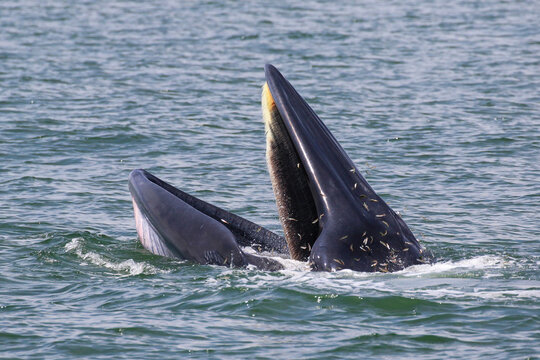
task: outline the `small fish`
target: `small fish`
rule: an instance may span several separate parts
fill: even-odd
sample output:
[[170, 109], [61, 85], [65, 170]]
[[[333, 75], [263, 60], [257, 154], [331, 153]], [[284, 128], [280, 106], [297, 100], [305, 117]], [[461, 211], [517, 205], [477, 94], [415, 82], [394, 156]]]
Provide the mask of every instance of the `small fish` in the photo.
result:
[[351, 252], [355, 251], [354, 250], [353, 248], [353, 244], [351, 244], [350, 247]]
[[291, 221], [299, 222], [298, 221], [298, 220], [294, 218], [290, 217], [286, 218]]
[[343, 240], [348, 238], [348, 235], [344, 235], [346, 236], [342, 236], [339, 240]]
[[378, 241], [389, 250], [390, 250], [390, 246], [386, 243], [382, 241]]
[[230, 224], [224, 219], [220, 219], [223, 223], [228, 224]]
[[380, 232], [380, 235], [384, 237], [385, 236], [386, 236], [388, 232], [386, 229], [384, 233]]
[[344, 262], [342, 260], [338, 259], [335, 259], [334, 257], [333, 261], [337, 262], [335, 263], [340, 263], [338, 264], [344, 265]]
[[349, 170], [350, 172], [355, 173], [356, 169], [355, 171], [355, 168], [353, 168]]
[[363, 206], [367, 211], [369, 211], [369, 207], [368, 206], [364, 201]]
[[378, 200], [376, 199], [368, 199], [373, 202], [378, 202]]
[[386, 216], [386, 214], [380, 214], [376, 215], [377, 218], [381, 218]]
[[382, 222], [388, 229], [389, 225], [386, 221], [382, 221]]
[[311, 222], [313, 223], [311, 224], [314, 224], [318, 222], [319, 220], [319, 218], [317, 218]]

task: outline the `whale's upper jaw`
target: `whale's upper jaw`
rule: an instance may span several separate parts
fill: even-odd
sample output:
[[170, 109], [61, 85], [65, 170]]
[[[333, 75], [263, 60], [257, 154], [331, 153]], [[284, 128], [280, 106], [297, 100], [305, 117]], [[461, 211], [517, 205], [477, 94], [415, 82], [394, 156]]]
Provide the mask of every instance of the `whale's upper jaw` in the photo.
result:
[[[412, 264], [422, 262], [422, 248], [402, 219], [379, 197], [359, 172], [344, 150], [313, 110], [276, 68], [269, 64], [265, 66], [266, 83], [263, 92], [263, 115], [267, 132], [267, 158], [282, 223], [292, 256], [301, 258], [307, 255], [314, 270], [337, 270], [346, 268], [362, 271], [395, 271]], [[291, 173], [304, 179], [295, 181], [295, 187], [279, 178]], [[299, 213], [304, 217], [298, 218]]]

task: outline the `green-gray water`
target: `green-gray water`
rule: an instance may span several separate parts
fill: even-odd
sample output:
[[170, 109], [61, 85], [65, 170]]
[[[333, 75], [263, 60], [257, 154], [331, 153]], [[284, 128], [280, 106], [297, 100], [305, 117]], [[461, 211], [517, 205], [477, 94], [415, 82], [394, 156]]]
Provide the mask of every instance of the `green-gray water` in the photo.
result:
[[[540, 26], [540, 4], [536, 1], [297, 1], [281, 5], [264, 2], [48, 1], [1, 1], [0, 6], [0, 358], [62, 359], [80, 357], [109, 359], [190, 358], [307, 358], [522, 359], [540, 354]], [[275, 273], [198, 265], [152, 256], [138, 244], [126, 179], [131, 169], [144, 168], [182, 189], [276, 231], [281, 232], [264, 157], [264, 130], [259, 109], [264, 63], [274, 63], [320, 115], [376, 191], [402, 215], [415, 234], [439, 258], [438, 264], [417, 266], [395, 274], [310, 273], [302, 263], [287, 262], [287, 270]]]

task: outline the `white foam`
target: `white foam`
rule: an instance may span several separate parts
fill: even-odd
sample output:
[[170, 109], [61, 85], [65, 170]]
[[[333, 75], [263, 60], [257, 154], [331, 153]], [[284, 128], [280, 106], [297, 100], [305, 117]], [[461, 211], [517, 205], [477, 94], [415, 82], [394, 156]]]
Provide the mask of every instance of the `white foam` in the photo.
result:
[[[422, 276], [432, 274], [437, 274], [451, 272], [466, 272], [475, 270], [499, 269], [512, 264], [512, 262], [499, 256], [487, 255], [483, 255], [472, 258], [455, 261], [450, 261], [438, 262], [431, 264], [413, 265], [401, 271], [393, 273], [387, 273], [387, 276], [398, 274], [405, 276]], [[280, 262], [285, 268], [282, 272], [287, 273], [297, 271], [311, 271], [307, 262], [298, 261], [281, 257], [275, 254], [266, 252], [259, 253], [249, 247], [244, 247], [243, 251], [256, 255], [266, 256]], [[374, 275], [386, 275], [383, 273], [366, 273], [349, 270], [341, 270], [334, 273], [333, 277], [341, 278], [358, 277], [371, 277]]]
[[455, 261], [435, 262], [437, 263], [411, 266], [397, 273], [406, 276], [420, 276], [432, 274], [464, 272], [475, 270], [484, 270], [498, 268], [503, 268], [512, 262], [504, 260], [501, 256], [486, 255]]
[[421, 294], [425, 296], [436, 298], [448, 298], [452, 299], [471, 298], [477, 298], [487, 300], [513, 300], [517, 299], [521, 300], [528, 299], [540, 299], [540, 290], [538, 289], [517, 290], [513, 289], [500, 290], [484, 289], [458, 289], [455, 288], [451, 289], [426, 289], [417, 291], [417, 294]]
[[91, 264], [107, 268], [118, 272], [127, 273], [130, 275], [149, 274], [154, 274], [162, 271], [149, 264], [142, 262], [137, 262], [132, 259], [130, 259], [120, 262], [113, 262], [94, 252], [90, 251], [84, 251], [83, 242], [85, 241], [81, 238], [74, 238], [64, 246], [66, 252], [70, 252], [75, 254], [84, 261], [81, 265], [86, 265]]
[[[503, 276], [508, 269], [521, 266], [516, 261], [496, 255], [484, 255], [456, 261], [443, 261], [432, 264], [415, 265], [398, 272], [390, 273], [368, 273], [349, 270], [343, 270], [335, 272], [311, 272], [307, 263], [283, 258], [271, 253], [263, 253], [259, 255], [270, 257], [280, 262], [285, 268], [278, 272], [278, 276], [274, 273], [261, 271], [247, 277], [237, 279], [245, 286], [251, 288], [259, 288], [270, 283], [286, 286], [291, 284], [328, 291], [332, 293], [363, 294], [374, 291], [382, 293], [414, 297], [459, 299], [464, 298], [475, 298], [495, 300], [536, 299], [540, 298], [540, 288], [529, 285], [522, 290], [516, 289], [486, 288], [482, 287], [482, 279]], [[251, 249], [245, 248], [244, 251], [257, 254]], [[219, 278], [213, 283], [220, 283]], [[465, 278], [465, 283], [460, 280]]]
[[309, 267], [307, 262], [299, 261], [284, 257], [279, 254], [268, 252], [256, 252], [253, 248], [249, 247], [243, 247], [241, 250], [247, 253], [259, 256], [267, 257], [273, 259], [277, 261], [284, 266], [285, 270], [284, 271], [288, 270], [297, 271], [309, 271]]
[[[288, 259], [272, 253], [258, 253], [260, 255], [269, 257], [283, 264], [284, 269], [278, 272], [259, 271], [247, 277], [235, 275], [245, 269], [223, 268], [223, 275], [216, 278], [209, 277], [206, 281], [207, 285], [213, 287], [230, 286], [231, 276], [238, 282], [249, 288], [259, 288], [270, 283], [281, 286], [293, 285], [329, 291], [333, 294], [356, 294], [360, 296], [374, 291], [389, 294], [397, 294], [404, 296], [441, 299], [440, 298], [452, 299], [473, 298], [500, 301], [506, 301], [530, 299], [540, 299], [540, 288], [530, 284], [522, 290], [515, 287], [508, 289], [482, 287], [477, 280], [503, 275], [502, 269], [518, 266], [515, 261], [494, 255], [484, 255], [456, 261], [445, 261], [432, 264], [416, 265], [394, 273], [368, 273], [345, 270], [334, 272], [311, 272], [307, 262]], [[92, 264], [130, 275], [163, 273], [164, 271], [144, 262], [137, 262], [131, 259], [120, 262], [114, 262], [97, 253], [84, 250], [84, 238], [74, 238], [64, 246], [66, 252], [74, 253], [83, 261], [82, 265]], [[463, 282], [453, 283], [456, 278], [471, 278], [474, 283], [468, 283], [464, 286]], [[243, 248], [246, 253], [258, 254], [252, 248]], [[439, 278], [442, 282], [434, 283]]]

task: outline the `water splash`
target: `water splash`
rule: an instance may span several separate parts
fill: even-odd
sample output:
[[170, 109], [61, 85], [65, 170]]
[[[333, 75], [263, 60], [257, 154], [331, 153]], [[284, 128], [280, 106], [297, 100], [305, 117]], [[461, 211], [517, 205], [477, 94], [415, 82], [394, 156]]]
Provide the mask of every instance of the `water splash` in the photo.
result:
[[73, 253], [83, 260], [82, 265], [86, 265], [91, 264], [109, 269], [119, 273], [126, 273], [131, 276], [143, 274], [150, 274], [163, 273], [164, 271], [144, 262], [137, 262], [132, 259], [130, 259], [120, 262], [115, 262], [106, 258], [99, 254], [92, 251], [86, 251], [84, 247], [84, 239], [79, 237], [80, 238], [75, 238], [65, 245], [64, 248], [68, 253]]
[[[512, 287], [503, 286], [496, 288], [485, 286], [487, 278], [503, 278], [515, 270], [520, 268], [523, 264], [518, 260], [498, 255], [482, 255], [466, 259], [411, 266], [401, 271], [392, 273], [367, 273], [344, 270], [332, 273], [324, 272], [310, 272], [307, 263], [278, 257], [272, 254], [262, 254], [272, 258], [283, 264], [285, 268], [277, 273], [255, 271], [247, 276], [239, 275], [238, 270], [224, 269], [227, 277], [237, 278], [232, 282], [240, 283], [247, 288], [258, 288], [271, 286], [288, 287], [303, 287], [309, 291], [362, 296], [398, 295], [413, 298], [436, 299], [478, 299], [498, 301], [540, 299], [540, 288], [530, 286], [530, 282], [520, 290], [519, 279], [511, 279]], [[220, 280], [212, 279], [212, 286], [219, 286]], [[223, 282], [222, 286], [226, 287], [230, 285]], [[244, 250], [250, 252], [249, 248]]]

